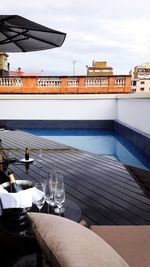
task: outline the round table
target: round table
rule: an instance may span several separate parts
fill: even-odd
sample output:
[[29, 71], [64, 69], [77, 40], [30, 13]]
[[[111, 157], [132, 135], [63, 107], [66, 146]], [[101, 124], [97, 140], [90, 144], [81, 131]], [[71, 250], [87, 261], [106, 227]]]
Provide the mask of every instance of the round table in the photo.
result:
[[[66, 199], [64, 206], [63, 206], [65, 210], [63, 214], [61, 214], [61, 216], [72, 220], [78, 222], [80, 221], [81, 217], [81, 209], [78, 204], [73, 201], [69, 199]], [[46, 202], [40, 212], [43, 213], [48, 213], [52, 214], [57, 215], [54, 211], [54, 209], [48, 207], [47, 203]], [[38, 212], [38, 209], [34, 204], [30, 211], [37, 212]]]
[[[3, 210], [1, 204], [0, 207], [0, 225], [8, 231], [21, 235], [27, 236], [31, 235], [30, 227], [30, 223], [27, 216], [27, 212], [39, 212], [37, 206], [33, 204], [34, 205], [30, 208], [24, 209], [9, 209]], [[43, 213], [47, 213], [60, 216], [67, 218], [76, 222], [79, 222], [81, 218], [81, 209], [78, 204], [73, 201], [69, 199], [66, 199], [66, 200], [63, 207], [64, 207], [64, 213], [59, 215], [55, 213], [54, 208], [51, 208], [46, 202], [40, 212]]]

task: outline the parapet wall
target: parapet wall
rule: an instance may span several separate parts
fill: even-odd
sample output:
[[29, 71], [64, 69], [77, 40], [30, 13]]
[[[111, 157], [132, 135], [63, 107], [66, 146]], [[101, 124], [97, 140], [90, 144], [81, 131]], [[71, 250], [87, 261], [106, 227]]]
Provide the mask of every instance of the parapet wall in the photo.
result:
[[44, 95], [0, 95], [0, 121], [6, 120], [9, 121], [16, 120], [29, 121], [33, 120], [38, 121], [70, 121], [109, 121], [116, 120], [128, 126], [144, 133], [150, 135], [150, 93], [145, 94], [112, 95]]

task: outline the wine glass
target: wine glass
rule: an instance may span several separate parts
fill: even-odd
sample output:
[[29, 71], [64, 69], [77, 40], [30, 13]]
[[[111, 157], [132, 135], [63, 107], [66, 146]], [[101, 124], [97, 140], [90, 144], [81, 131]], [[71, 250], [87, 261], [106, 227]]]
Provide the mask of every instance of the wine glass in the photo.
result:
[[64, 208], [62, 208], [63, 205], [65, 201], [65, 187], [63, 182], [57, 182], [56, 180], [55, 191], [55, 196], [54, 194], [55, 203], [57, 206], [58, 207], [54, 209], [55, 213], [59, 214], [60, 215], [62, 213], [64, 213]]
[[38, 153], [36, 166], [37, 166], [39, 174], [43, 173], [42, 172], [43, 164], [43, 155], [42, 148], [41, 150], [40, 148]]
[[45, 200], [48, 205], [48, 214], [49, 212], [49, 208], [52, 201], [53, 203], [53, 194], [54, 196], [52, 185], [52, 179], [51, 178], [47, 178], [45, 181]]
[[63, 175], [58, 173], [56, 173], [55, 177], [56, 175], [56, 182], [61, 183], [63, 183], [64, 182]]
[[37, 158], [38, 163], [38, 167], [41, 168], [42, 168], [43, 158], [43, 154], [42, 149], [39, 149], [38, 156], [38, 160]]
[[57, 175], [56, 171], [51, 171], [49, 174], [49, 178], [51, 181], [50, 185], [51, 189], [52, 195], [50, 202], [50, 204], [53, 208], [55, 205], [55, 201], [54, 197], [55, 193], [56, 177]]
[[45, 187], [44, 183], [37, 183], [36, 182], [35, 187], [37, 191], [38, 196], [37, 199], [34, 204], [38, 207], [39, 211], [39, 213], [44, 205], [45, 201]]

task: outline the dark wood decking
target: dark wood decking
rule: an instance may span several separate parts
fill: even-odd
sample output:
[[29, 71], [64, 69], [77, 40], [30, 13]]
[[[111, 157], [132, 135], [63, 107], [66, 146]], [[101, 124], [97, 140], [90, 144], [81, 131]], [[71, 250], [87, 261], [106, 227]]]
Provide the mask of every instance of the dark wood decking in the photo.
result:
[[[105, 157], [94, 155], [90, 153], [75, 149], [65, 145], [60, 144], [56, 142], [41, 138], [19, 131], [0, 131], [0, 138], [2, 139], [4, 147], [10, 151], [10, 156], [21, 160], [24, 156], [25, 147], [30, 148], [30, 157], [35, 159], [34, 163], [30, 165], [29, 173], [27, 175], [24, 164], [17, 164], [19, 163], [9, 165], [9, 168], [14, 171], [16, 179], [26, 179], [35, 182], [47, 177], [49, 170], [55, 170], [63, 174], [64, 178], [67, 197], [77, 203], [82, 208], [82, 217], [90, 224], [113, 225], [145, 225], [150, 224], [150, 199], [148, 190], [137, 177], [138, 169], [134, 173], [134, 169], [128, 168], [116, 161], [114, 161]], [[39, 148], [43, 149], [43, 166], [42, 171], [40, 174], [36, 163]], [[150, 176], [148, 172], [144, 172], [144, 176], [146, 180], [150, 179]], [[140, 176], [142, 179], [143, 172], [142, 170]]]

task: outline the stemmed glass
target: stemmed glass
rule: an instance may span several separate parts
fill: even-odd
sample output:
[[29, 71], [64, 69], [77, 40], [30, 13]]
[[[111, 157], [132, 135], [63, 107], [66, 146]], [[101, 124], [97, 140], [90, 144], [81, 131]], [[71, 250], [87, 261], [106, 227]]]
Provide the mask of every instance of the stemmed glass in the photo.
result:
[[62, 213], [64, 213], [64, 208], [62, 208], [63, 205], [65, 201], [65, 187], [63, 182], [58, 180], [58, 182], [56, 179], [55, 191], [54, 200], [55, 198], [55, 203], [57, 206], [58, 207], [54, 209], [55, 213], [59, 214], [60, 215]]
[[36, 182], [35, 187], [37, 190], [38, 197], [34, 204], [38, 207], [39, 211], [39, 213], [44, 205], [45, 201], [45, 187], [44, 183], [37, 183]]
[[64, 183], [63, 175], [59, 173], [56, 173], [56, 182], [60, 183]]
[[52, 179], [51, 178], [47, 178], [45, 181], [45, 200], [48, 205], [48, 214], [49, 212], [49, 208], [51, 204], [52, 202], [53, 204], [53, 192], [52, 183]]
[[50, 185], [51, 189], [52, 195], [50, 202], [50, 204], [53, 208], [55, 205], [55, 198], [54, 200], [55, 191], [56, 179], [57, 175], [56, 171], [51, 171], [49, 174], [49, 178], [51, 181]]
[[42, 149], [39, 149], [39, 151], [37, 161], [37, 166], [39, 170], [39, 174], [41, 174], [43, 165], [43, 154]]

